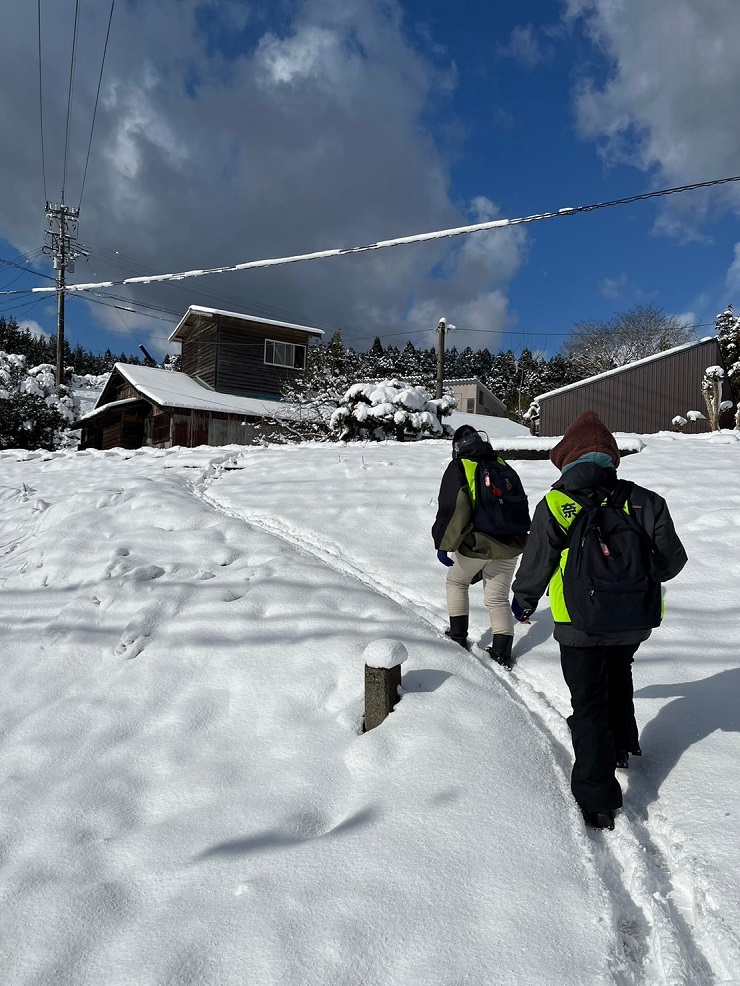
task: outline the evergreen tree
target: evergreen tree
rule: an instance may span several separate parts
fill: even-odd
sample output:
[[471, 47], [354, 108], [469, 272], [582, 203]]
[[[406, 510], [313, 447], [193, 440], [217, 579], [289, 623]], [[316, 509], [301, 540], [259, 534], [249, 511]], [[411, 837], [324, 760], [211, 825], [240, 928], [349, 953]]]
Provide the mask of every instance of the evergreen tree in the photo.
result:
[[419, 356], [416, 349], [410, 340], [408, 341], [400, 354], [397, 366], [397, 373], [405, 380], [411, 382], [415, 382], [420, 375], [420, 365]]
[[75, 405], [66, 386], [56, 387], [54, 381], [54, 367], [50, 364], [42, 364], [29, 370], [25, 356], [0, 352], [0, 448], [45, 449], [51, 450], [60, 446], [63, 431], [75, 417]]
[[717, 339], [725, 366], [733, 400], [736, 404], [740, 404], [740, 318], [734, 315], [732, 304], [729, 304], [723, 313], [717, 315], [715, 326], [717, 331]]
[[392, 438], [403, 441], [408, 438], [441, 437], [445, 431], [440, 419], [450, 414], [455, 402], [445, 397], [440, 400], [433, 399], [423, 387], [411, 386], [396, 378], [368, 384], [359, 383], [351, 387], [344, 396], [342, 402], [332, 415], [330, 425], [338, 440], [381, 440]]
[[366, 353], [359, 355], [359, 365], [358, 374], [360, 379], [367, 380], [376, 378], [378, 375], [377, 364], [384, 354], [384, 350], [380, 338], [376, 336], [370, 349]]

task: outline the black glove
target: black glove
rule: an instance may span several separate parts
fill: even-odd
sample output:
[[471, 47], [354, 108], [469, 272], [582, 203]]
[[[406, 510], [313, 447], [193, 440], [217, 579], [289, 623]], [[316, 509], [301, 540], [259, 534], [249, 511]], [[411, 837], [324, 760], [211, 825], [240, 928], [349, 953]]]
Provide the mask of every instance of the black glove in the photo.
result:
[[450, 559], [446, 551], [438, 550], [437, 555], [438, 560], [445, 566], [450, 567], [455, 564], [454, 560]]
[[529, 618], [534, 612], [537, 606], [527, 609], [523, 608], [514, 597], [511, 603], [511, 610], [516, 620], [521, 623], [529, 622]]

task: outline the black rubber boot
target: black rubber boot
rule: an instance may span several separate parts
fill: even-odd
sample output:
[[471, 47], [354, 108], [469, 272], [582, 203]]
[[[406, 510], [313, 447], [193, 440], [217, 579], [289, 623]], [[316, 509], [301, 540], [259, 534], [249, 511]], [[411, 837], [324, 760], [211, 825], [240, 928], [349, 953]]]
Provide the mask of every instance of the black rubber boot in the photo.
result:
[[581, 809], [584, 820], [587, 826], [594, 829], [613, 830], [615, 826], [615, 810], [595, 811]]
[[492, 644], [488, 649], [488, 653], [492, 659], [505, 668], [510, 669], [513, 667], [512, 651], [513, 639], [513, 635], [494, 634]]
[[450, 617], [450, 626], [446, 634], [452, 640], [466, 649], [469, 649], [469, 643], [467, 638], [469, 623], [469, 615]]

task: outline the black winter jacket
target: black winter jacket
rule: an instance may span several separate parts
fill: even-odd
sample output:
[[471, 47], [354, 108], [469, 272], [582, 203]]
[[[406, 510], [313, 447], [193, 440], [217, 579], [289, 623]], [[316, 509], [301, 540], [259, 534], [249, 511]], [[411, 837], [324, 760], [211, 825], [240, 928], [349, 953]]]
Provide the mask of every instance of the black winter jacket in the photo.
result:
[[[448, 465], [442, 478], [438, 499], [438, 512], [431, 531], [436, 550], [457, 552], [468, 557], [483, 559], [499, 559], [514, 558], [521, 554], [526, 538], [514, 537], [498, 540], [475, 529], [473, 522], [473, 511], [464, 468], [460, 459], [455, 458]], [[465, 458], [477, 462], [497, 457], [490, 444], [481, 439], [473, 448], [465, 453]]]
[[[556, 520], [544, 499], [536, 507], [528, 540], [512, 588], [516, 600], [525, 609], [534, 609], [547, 588], [560, 560], [561, 553], [565, 545], [567, 534]], [[685, 550], [676, 532], [665, 500], [654, 491], [635, 485], [629, 499], [629, 511], [642, 525], [650, 537], [660, 579], [664, 583], [679, 574], [688, 560]], [[603, 468], [591, 462], [581, 462], [567, 470], [552, 488], [563, 492], [587, 495], [600, 488], [613, 490], [617, 482], [616, 470]], [[598, 645], [615, 645], [639, 643], [650, 636], [651, 630], [632, 631], [610, 634], [608, 638], [585, 633], [567, 624], [557, 623], [553, 631], [556, 641], [568, 646], [584, 647]]]

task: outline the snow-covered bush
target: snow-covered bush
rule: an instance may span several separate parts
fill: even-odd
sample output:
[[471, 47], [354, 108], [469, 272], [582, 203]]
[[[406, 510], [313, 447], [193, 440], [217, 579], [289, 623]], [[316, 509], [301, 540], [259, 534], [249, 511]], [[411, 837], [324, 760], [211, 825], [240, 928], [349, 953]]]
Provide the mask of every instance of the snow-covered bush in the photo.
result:
[[345, 393], [341, 404], [331, 415], [330, 428], [342, 440], [373, 439], [380, 440], [391, 437], [401, 440], [407, 437], [441, 437], [445, 431], [440, 419], [449, 415], [456, 406], [454, 398], [448, 395], [436, 400], [422, 387], [409, 385], [397, 378], [376, 383], [355, 384]]
[[712, 432], [719, 430], [719, 422], [722, 382], [725, 375], [724, 369], [716, 364], [706, 368], [702, 382], [702, 390], [707, 410], [707, 414]]
[[688, 411], [686, 416], [689, 421], [695, 422], [701, 420], [706, 420], [706, 417], [701, 411], [695, 410]]
[[727, 372], [727, 378], [734, 401], [738, 403], [740, 411], [740, 319], [734, 315], [733, 307], [730, 303], [722, 314], [716, 316], [717, 340]]
[[522, 422], [528, 425], [532, 435], [539, 435], [540, 407], [537, 399], [533, 400], [528, 409], [522, 416]]
[[687, 424], [687, 418], [680, 415], [676, 415], [672, 420], [672, 424], [675, 431], [682, 431], [683, 427]]
[[57, 387], [55, 383], [55, 368], [50, 363], [28, 368], [25, 356], [0, 352], [0, 448], [53, 449], [60, 445], [63, 431], [76, 417], [76, 403], [66, 386]]

